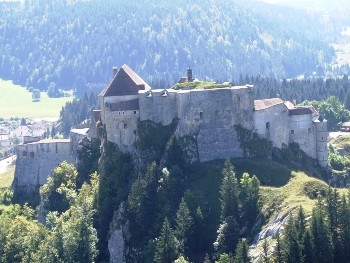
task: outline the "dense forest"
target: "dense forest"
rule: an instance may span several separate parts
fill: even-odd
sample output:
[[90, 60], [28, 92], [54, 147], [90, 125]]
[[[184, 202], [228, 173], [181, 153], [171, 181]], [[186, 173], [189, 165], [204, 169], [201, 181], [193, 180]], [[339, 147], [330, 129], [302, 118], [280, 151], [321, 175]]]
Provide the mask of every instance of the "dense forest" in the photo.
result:
[[254, 1], [197, 1], [152, 1], [145, 3], [137, 1], [113, 0], [65, 1], [26, 0], [19, 2], [0, 2], [0, 77], [30, 87], [46, 90], [52, 84], [61, 89], [74, 89], [79, 96], [84, 95], [85, 91], [99, 89], [111, 78], [113, 66], [120, 66], [125, 63], [129, 65], [153, 86], [170, 86], [177, 80], [189, 65], [195, 69], [195, 76], [204, 80], [224, 81], [238, 79], [240, 74], [257, 75], [281, 78], [288, 78], [303, 74], [310, 75], [313, 71], [321, 75], [330, 70], [335, 54], [333, 49], [329, 44], [337, 41], [344, 26], [346, 16], [331, 14], [326, 19], [322, 16], [288, 8], [273, 6]]

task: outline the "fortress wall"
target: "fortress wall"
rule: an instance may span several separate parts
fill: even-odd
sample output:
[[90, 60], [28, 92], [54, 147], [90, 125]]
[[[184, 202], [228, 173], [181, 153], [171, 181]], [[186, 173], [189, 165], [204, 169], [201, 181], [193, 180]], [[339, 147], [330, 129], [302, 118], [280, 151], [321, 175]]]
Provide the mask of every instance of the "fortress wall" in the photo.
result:
[[247, 129], [254, 129], [254, 101], [252, 91], [252, 87], [248, 86], [238, 86], [232, 88], [232, 99], [231, 103], [233, 108], [233, 112], [235, 113], [235, 117], [236, 123], [234, 124], [238, 124]]
[[111, 110], [105, 105], [108, 103], [112, 104], [124, 101], [130, 101], [138, 98], [138, 95], [130, 95], [126, 96], [115, 96], [105, 97], [104, 104], [105, 109], [104, 114], [104, 120], [101, 121], [105, 124], [107, 135], [106, 139], [119, 145], [121, 150], [126, 150], [126, 148], [131, 147], [135, 141], [136, 135], [137, 124], [137, 120], [139, 117], [139, 110], [121, 110], [117, 111], [115, 110]]
[[150, 120], [156, 123], [160, 123], [163, 125], [169, 125], [173, 120], [173, 119], [177, 117], [177, 106], [176, 102], [177, 98], [177, 91], [169, 89], [169, 90], [160, 89], [156, 90], [152, 90], [151, 93], [147, 91], [139, 91], [140, 99], [139, 97], [140, 111], [140, 120], [142, 121], [146, 120]]
[[22, 145], [18, 145], [17, 150], [17, 155], [15, 175], [15, 187], [35, 188], [46, 183], [48, 177], [53, 169], [60, 163], [66, 160], [71, 163], [73, 162], [70, 151], [70, 140], [59, 140], [55, 142], [51, 140], [47, 142], [40, 141], [40, 142]]
[[130, 148], [132, 148], [134, 143], [136, 139], [137, 121], [139, 117], [139, 110], [131, 111], [111, 111], [107, 113], [108, 122], [106, 124], [107, 139], [112, 142], [117, 144], [121, 150], [125, 151]]
[[199, 156], [200, 161], [206, 161], [219, 158], [236, 157], [242, 157], [243, 155], [234, 127], [235, 123], [247, 128], [253, 128], [253, 102], [247, 88], [243, 90], [231, 88], [224, 89], [193, 90], [187, 91], [180, 91], [178, 98], [179, 125], [176, 133], [181, 136], [188, 135], [198, 134], [197, 141]]
[[255, 111], [254, 116], [254, 126], [256, 131], [260, 138], [264, 138], [268, 140], [268, 141], [272, 141], [273, 146], [278, 148], [282, 148], [282, 144], [287, 145], [289, 144], [289, 134], [290, 132], [288, 118], [289, 120], [288, 114], [288, 110], [285, 104], [280, 104], [261, 110]]
[[298, 143], [301, 150], [302, 150], [309, 156], [316, 159], [316, 131], [313, 123], [311, 114], [305, 114], [301, 115], [291, 115], [289, 119], [290, 135], [290, 142], [294, 142]]

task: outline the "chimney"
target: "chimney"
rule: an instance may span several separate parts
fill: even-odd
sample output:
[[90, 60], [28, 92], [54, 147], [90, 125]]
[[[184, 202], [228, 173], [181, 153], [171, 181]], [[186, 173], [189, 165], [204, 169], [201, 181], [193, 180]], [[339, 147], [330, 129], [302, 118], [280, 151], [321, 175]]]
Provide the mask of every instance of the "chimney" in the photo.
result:
[[117, 67], [113, 67], [113, 69], [114, 77], [118, 72], [118, 68]]
[[192, 82], [193, 81], [192, 74], [192, 69], [189, 67], [187, 70], [187, 80], [188, 82]]

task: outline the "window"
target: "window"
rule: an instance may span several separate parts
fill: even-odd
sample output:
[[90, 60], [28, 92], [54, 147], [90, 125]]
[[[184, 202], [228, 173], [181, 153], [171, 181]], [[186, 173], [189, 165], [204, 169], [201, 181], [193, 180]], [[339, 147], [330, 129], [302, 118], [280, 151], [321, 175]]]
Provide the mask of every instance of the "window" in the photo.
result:
[[126, 112], [122, 111], [122, 115], [125, 115], [125, 113]]
[[124, 124], [124, 129], [128, 128], [127, 127], [127, 124], [125, 122]]
[[267, 122], [266, 125], [266, 130], [269, 130], [270, 128], [270, 122]]
[[136, 115], [137, 111], [135, 110], [134, 109], [133, 114]]
[[311, 128], [308, 128], [308, 133], [311, 133]]
[[294, 134], [294, 130], [291, 130], [291, 134]]
[[199, 112], [200, 119], [203, 119], [203, 112]]

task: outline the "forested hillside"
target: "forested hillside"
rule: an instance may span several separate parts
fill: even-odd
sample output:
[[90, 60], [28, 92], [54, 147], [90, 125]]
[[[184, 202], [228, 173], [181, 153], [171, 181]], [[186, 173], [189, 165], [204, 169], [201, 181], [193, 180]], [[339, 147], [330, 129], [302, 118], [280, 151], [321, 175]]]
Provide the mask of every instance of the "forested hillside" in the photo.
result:
[[306, 12], [272, 6], [257, 2], [224, 0], [220, 1], [200, 0], [186, 1], [149, 1], [145, 2], [120, 0], [61, 1], [28, 0], [20, 2], [0, 2], [0, 78], [13, 80], [17, 83], [46, 90], [52, 81], [59, 88], [73, 88], [82, 96], [87, 89], [101, 88], [110, 78], [113, 66], [120, 66], [125, 63], [129, 65], [153, 86], [168, 86], [178, 79], [189, 65], [195, 69], [195, 77], [217, 81], [237, 79], [240, 74], [274, 76], [280, 78], [318, 71], [322, 74], [334, 56], [334, 50], [328, 45], [341, 30], [339, 22], [333, 24], [320, 16], [310, 15]]

